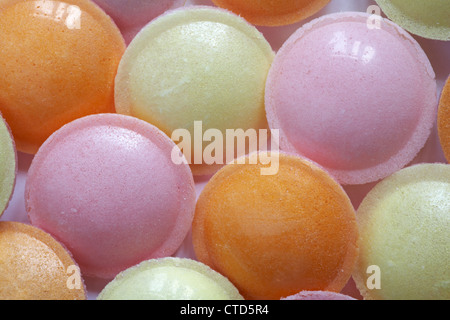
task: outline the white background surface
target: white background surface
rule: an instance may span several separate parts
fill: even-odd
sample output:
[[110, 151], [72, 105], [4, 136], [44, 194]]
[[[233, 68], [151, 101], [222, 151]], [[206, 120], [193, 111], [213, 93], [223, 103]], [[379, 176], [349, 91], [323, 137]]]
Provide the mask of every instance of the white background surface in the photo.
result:
[[[290, 35], [305, 23], [325, 14], [342, 11], [358, 11], [365, 12], [370, 5], [376, 4], [375, 1], [365, 0], [332, 0], [324, 9], [312, 17], [299, 23], [283, 27], [257, 27], [266, 37], [276, 52]], [[33, 157], [25, 154], [18, 153], [19, 169], [14, 193], [8, 208], [0, 219], [3, 221], [16, 221], [29, 223], [25, 208], [24, 197], [24, 189], [27, 171], [31, 163]], [[450, 72], [450, 42], [446, 42], [424, 39], [415, 35], [414, 37], [420, 44], [428, 56], [436, 73], [439, 94]], [[437, 130], [435, 130], [426, 146], [413, 163], [426, 162], [446, 162], [441, 149], [437, 134]], [[363, 186], [350, 186], [345, 188], [356, 207], [361, 200], [374, 184]], [[98, 294], [109, 281], [85, 278], [85, 282], [89, 293], [87, 298], [95, 299]], [[176, 255], [182, 257], [195, 258], [192, 248], [189, 235], [185, 242]], [[188, 0], [187, 4], [213, 5], [210, 0]], [[343, 292], [358, 297], [358, 295], [351, 283]], [[207, 181], [197, 181], [197, 189], [199, 193]]]

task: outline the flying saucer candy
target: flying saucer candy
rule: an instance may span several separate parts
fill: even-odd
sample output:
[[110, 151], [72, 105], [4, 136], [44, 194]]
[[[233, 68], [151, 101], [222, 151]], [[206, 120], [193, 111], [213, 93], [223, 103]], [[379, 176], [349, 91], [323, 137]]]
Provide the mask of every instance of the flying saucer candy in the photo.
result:
[[377, 4], [381, 7], [386, 16], [413, 34], [427, 38], [437, 40], [450, 41], [450, 21], [449, 17], [450, 13], [450, 1], [446, 0], [376, 0]]
[[243, 299], [236, 288], [224, 277], [207, 266], [199, 262], [188, 259], [172, 258], [155, 259], [142, 262], [138, 265], [130, 268], [117, 275], [102, 291], [98, 296], [98, 300], [241, 300]]
[[367, 196], [358, 209], [357, 218], [361, 237], [360, 253], [356, 269], [353, 275], [357, 286], [365, 299], [378, 300], [450, 300], [450, 257], [449, 253], [450, 243], [450, 164], [420, 164], [401, 170], [378, 184]]
[[188, 133], [187, 137], [183, 136], [188, 147], [182, 149], [195, 175], [209, 175], [233, 158], [225, 151], [223, 157], [209, 163], [203, 156], [208, 144], [203, 138], [210, 129], [220, 133], [223, 142], [216, 141], [223, 150], [227, 150], [226, 130], [267, 129], [267, 123], [264, 105], [264, 93], [266, 79], [274, 54], [269, 44], [259, 31], [240, 17], [222, 9], [205, 6], [191, 6], [170, 11], [151, 22], [137, 36], [129, 46], [120, 64], [116, 82], [116, 109], [118, 113], [129, 115], [142, 119], [154, 125], [171, 137], [182, 130]]
[[114, 112], [114, 80], [120, 60], [125, 50], [125, 45], [122, 35], [111, 19], [97, 6], [89, 0], [70, 0], [58, 1], [40, 0], [36, 1], [16, 0], [2, 0], [0, 4], [0, 110], [12, 130], [18, 151], [34, 154], [51, 134], [65, 124], [80, 117], [97, 113]]
[[78, 266], [67, 249], [46, 232], [32, 226], [20, 222], [1, 221], [0, 226], [0, 300], [86, 300], [86, 292], [83, 280]]
[[386, 19], [380, 20], [380, 29], [369, 28], [367, 22], [370, 16], [365, 13], [346, 12], [330, 14], [317, 19], [296, 31], [278, 52], [268, 76], [266, 91], [266, 108], [270, 129], [280, 129], [280, 145], [282, 150], [295, 153], [313, 160], [325, 168], [342, 184], [349, 185], [364, 184], [377, 181], [399, 170], [411, 162], [425, 144], [436, 121], [437, 109], [437, 86], [433, 69], [425, 53], [414, 39], [398, 26]]
[[196, 196], [192, 174], [187, 164], [175, 165], [170, 157], [176, 146], [163, 132], [146, 122], [129, 116], [114, 114], [100, 114], [80, 118], [66, 125], [53, 134], [44, 144], [34, 158], [29, 170], [25, 192], [27, 212], [33, 225], [41, 228], [59, 239], [73, 254], [84, 274], [101, 278], [112, 278], [120, 272], [144, 260], [170, 256], [179, 248], [191, 227], [194, 212]]

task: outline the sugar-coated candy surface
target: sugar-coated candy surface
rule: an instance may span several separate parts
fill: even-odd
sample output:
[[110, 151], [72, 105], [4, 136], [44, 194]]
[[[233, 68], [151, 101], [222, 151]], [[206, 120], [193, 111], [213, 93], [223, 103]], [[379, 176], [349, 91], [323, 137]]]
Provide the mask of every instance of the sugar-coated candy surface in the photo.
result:
[[379, 180], [395, 172], [411, 162], [424, 145], [436, 120], [437, 108], [437, 86], [433, 69], [427, 57], [417, 42], [407, 33], [389, 20], [380, 18], [380, 29], [368, 28], [369, 15], [364, 13], [344, 12], [323, 16], [305, 25], [292, 35], [278, 52], [268, 76], [266, 91], [266, 107], [269, 124], [272, 129], [280, 129], [281, 149], [308, 157], [324, 167], [342, 184], [363, 184]]
[[145, 261], [120, 273], [117, 277], [106, 286], [98, 296], [98, 300], [243, 300], [242, 296], [229, 280], [200, 262], [188, 259], [170, 258], [172, 257]]
[[[194, 142], [194, 121], [201, 121], [203, 131], [210, 129], [220, 130], [224, 136], [227, 129], [259, 129], [267, 127], [264, 106], [264, 91], [266, 79], [274, 54], [269, 44], [258, 30], [236, 15], [218, 8], [203, 6], [191, 6], [168, 12], [147, 25], [136, 37], [129, 46], [120, 64], [116, 82], [116, 109], [118, 113], [131, 115], [147, 121], [159, 128], [170, 137], [175, 130], [182, 129], [188, 130]], [[215, 165], [191, 165], [194, 175], [208, 174], [217, 169]], [[192, 156], [189, 160], [190, 165], [196, 162], [192, 151]]]
[[175, 165], [171, 159], [171, 152], [177, 146], [158, 129], [144, 121], [132, 117], [115, 114], [102, 114], [89, 116], [73, 121], [56, 132], [47, 140], [36, 155], [31, 165], [25, 191], [27, 210], [32, 224], [46, 230], [67, 246], [85, 274], [103, 278], [112, 278], [118, 273], [144, 260], [172, 255], [182, 243], [191, 226], [196, 196], [192, 174], [188, 165]]
[[[450, 241], [450, 204], [449, 200], [450, 188], [450, 165], [442, 164], [421, 164], [401, 170], [378, 184], [366, 197], [356, 213], [361, 235], [360, 257], [353, 278], [365, 299], [384, 300], [450, 300], [450, 257], [449, 253]], [[379, 275], [378, 284], [382, 289], [373, 289], [371, 286], [377, 285], [376, 271]], [[368, 274], [367, 270], [371, 266], [376, 266], [379, 270], [372, 268]], [[371, 289], [367, 287], [368, 277], [373, 275], [369, 282]]]
[[445, 85], [441, 95], [439, 111], [438, 118], [438, 128], [440, 140], [445, 155], [448, 162], [450, 162], [450, 76]]
[[392, 20], [410, 32], [425, 38], [448, 41], [450, 40], [450, 21], [449, 17], [450, 13], [450, 1], [446, 0], [434, 0], [430, 1], [424, 0], [376, 0], [377, 4], [381, 7], [384, 13]]
[[0, 109], [11, 128], [19, 151], [35, 154], [42, 143], [55, 131], [63, 125], [77, 118], [90, 114], [114, 111], [114, 80], [120, 59], [125, 49], [125, 44], [119, 30], [109, 17], [97, 6], [88, 0], [67, 0], [61, 1], [39, 0], [34, 1], [16, 0], [1, 0], [0, 5], [0, 44], [1, 51], [0, 60]]
[[[450, 0], [276, 0], [0, 0], [0, 299], [126, 299], [195, 299], [353, 300], [450, 299], [449, 166], [442, 164], [412, 166], [418, 163], [450, 162], [449, 16]], [[214, 129], [259, 128], [268, 127], [266, 113], [272, 129], [281, 129], [282, 151], [298, 161], [283, 161], [278, 176], [262, 176], [263, 165], [228, 166], [208, 180], [221, 167], [203, 165], [175, 166], [169, 156], [178, 151], [169, 137], [175, 129], [188, 129], [195, 144], [194, 121], [202, 121], [202, 130]], [[100, 113], [94, 124], [84, 116]], [[129, 111], [114, 108], [122, 100]], [[209, 141], [203, 141], [203, 150], [211, 151]], [[195, 190], [199, 198], [195, 223]], [[364, 13], [379, 13], [388, 20]], [[365, 198], [357, 216], [354, 212]], [[123, 69], [116, 78], [121, 60]], [[132, 125], [125, 117], [134, 116]], [[381, 289], [370, 287], [379, 282]]]
[[280, 26], [292, 24], [299, 21], [307, 18], [316, 13], [330, 2], [330, 0], [279, 0], [275, 1], [271, 0], [212, 0], [215, 4], [223, 8], [228, 9], [242, 16], [247, 20], [255, 25], [268, 26]]
[[333, 292], [321, 291], [303, 291], [303, 292], [280, 299], [283, 300], [294, 300], [317, 301], [350, 301], [357, 300], [349, 296], [342, 294]]
[[0, 300], [86, 300], [85, 288], [78, 267], [68, 251], [50, 235], [39, 229], [23, 223], [0, 221]]
[[17, 158], [15, 144], [12, 136], [8, 126], [0, 114], [0, 217], [8, 206], [12, 193], [13, 193], [16, 179], [17, 169]]
[[185, 4], [186, 0], [105, 0], [94, 0], [107, 14], [111, 16], [120, 29], [127, 43], [131, 42], [134, 36], [149, 22], [166, 11], [183, 5]]
[[267, 166], [259, 164], [228, 165], [215, 174], [205, 187], [198, 200], [192, 230], [194, 249], [198, 259], [226, 277], [235, 285], [246, 299], [278, 299], [306, 290], [324, 290], [338, 292], [344, 287], [351, 275], [358, 253], [358, 233], [354, 209], [349, 199], [339, 184], [326, 172], [311, 162], [295, 156], [279, 154], [279, 172], [274, 175], [261, 175], [261, 168]]

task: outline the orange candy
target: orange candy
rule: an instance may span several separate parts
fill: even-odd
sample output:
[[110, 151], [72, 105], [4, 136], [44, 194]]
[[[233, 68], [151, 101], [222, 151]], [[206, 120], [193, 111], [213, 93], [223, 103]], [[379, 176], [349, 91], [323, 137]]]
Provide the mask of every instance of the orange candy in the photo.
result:
[[1, 221], [0, 226], [0, 300], [83, 300], [87, 299], [85, 288], [78, 267], [67, 250], [51, 236], [40, 229], [23, 223]]
[[19, 151], [34, 154], [42, 143], [55, 131], [68, 122], [89, 114], [114, 112], [114, 81], [118, 65], [125, 50], [125, 43], [117, 27], [107, 15], [89, 0], [70, 0], [58, 1], [42, 0], [36, 1], [14, 0], [0, 0], [0, 110], [10, 126]]
[[342, 188], [330, 175], [314, 164], [301, 158], [280, 154], [278, 174], [272, 175], [261, 175], [263, 165], [250, 164], [242, 165], [236, 164], [228, 165], [220, 170], [205, 187], [198, 200], [192, 232], [194, 248], [198, 259], [229, 279], [246, 299], [278, 299], [303, 291], [341, 291], [351, 276], [358, 254], [358, 232], [354, 208]]
[[253, 24], [263, 26], [279, 26], [292, 24], [307, 18], [316, 13], [330, 2], [330, 0], [253, 0], [212, 0], [218, 6], [232, 11], [242, 16], [248, 21]]
[[439, 111], [438, 122], [439, 135], [442, 147], [445, 155], [448, 162], [450, 162], [450, 77], [449, 77], [442, 92]]

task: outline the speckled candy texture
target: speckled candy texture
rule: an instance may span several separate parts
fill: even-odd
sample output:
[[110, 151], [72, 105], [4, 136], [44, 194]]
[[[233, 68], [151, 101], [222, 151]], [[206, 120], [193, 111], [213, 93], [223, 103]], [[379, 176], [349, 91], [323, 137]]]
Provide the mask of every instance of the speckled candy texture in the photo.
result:
[[304, 156], [318, 163], [330, 172], [341, 184], [350, 185], [363, 184], [379, 180], [397, 171], [410, 163], [425, 144], [435, 123], [437, 114], [437, 86], [433, 69], [427, 57], [417, 42], [407, 33], [389, 20], [380, 18], [380, 29], [369, 29], [368, 24], [369, 14], [353, 12], [328, 14], [305, 25], [292, 35], [278, 52], [268, 76], [266, 91], [266, 107], [269, 124], [272, 129], [280, 129], [281, 149]]
[[164, 13], [165, 11], [185, 5], [186, 0], [104, 0], [92, 0], [97, 4], [109, 15], [111, 16], [121, 31], [127, 44], [129, 44], [136, 34], [147, 24], [155, 18]]
[[0, 217], [7, 207], [9, 203], [11, 197], [14, 190], [17, 172], [17, 157], [15, 145], [13, 138], [9, 129], [9, 127], [0, 114]]
[[279, 0], [275, 1], [271, 0], [213, 0], [214, 3], [220, 7], [230, 10], [243, 17], [253, 24], [263, 26], [280, 26], [292, 24], [307, 18], [316, 13], [330, 2], [330, 0]]
[[0, 300], [86, 300], [86, 292], [78, 266], [64, 246], [47, 233], [39, 229], [24, 223], [0, 221]]
[[59, 130], [46, 141], [34, 158], [30, 168], [25, 193], [27, 210], [32, 224], [45, 230], [67, 246], [80, 266], [83, 274], [103, 278], [112, 278], [121, 271], [147, 259], [169, 256], [175, 253], [190, 229], [193, 217], [196, 196], [192, 174], [187, 164], [175, 165], [171, 159], [171, 152], [177, 146], [158, 129], [144, 121], [128, 116], [113, 114], [100, 114], [82, 118], [70, 123]]
[[[120, 64], [116, 80], [116, 109], [118, 113], [134, 116], [154, 125], [171, 137], [175, 130], [183, 129], [188, 131], [192, 140], [191, 155], [187, 157], [195, 175], [208, 175], [216, 171], [218, 166], [201, 163], [196, 164], [194, 154], [195, 144], [199, 145], [201, 153], [208, 144], [196, 140], [195, 121], [201, 122], [200, 136], [209, 129], [219, 130], [225, 138], [227, 129], [266, 129], [267, 125], [264, 104], [264, 93], [266, 79], [274, 54], [269, 44], [258, 30], [233, 13], [217, 8], [205, 6], [191, 6], [168, 12], [147, 25], [130, 44]], [[224, 151], [224, 164], [228, 160]]]
[[[360, 254], [356, 270], [353, 276], [358, 287], [365, 299], [376, 300], [450, 300], [450, 255], [448, 254], [450, 246], [450, 205], [449, 201], [450, 187], [450, 165], [442, 164], [420, 164], [401, 170], [378, 184], [367, 196], [358, 209], [357, 217], [361, 238]], [[371, 285], [377, 285], [381, 288], [375, 289]], [[372, 268], [368, 268], [375, 265], [379, 270]]]
[[155, 259], [142, 262], [138, 265], [130, 268], [122, 272], [102, 290], [98, 297], [98, 300], [223, 300], [243, 300], [242, 296], [229, 280], [200, 262], [188, 259], [184, 259], [168, 257], [169, 258]]
[[386, 16], [413, 34], [426, 38], [437, 40], [450, 41], [450, 21], [449, 17], [450, 13], [450, 1], [446, 0], [376, 0], [377, 4], [381, 7]]
[[125, 45], [122, 35], [111, 19], [97, 6], [88, 0], [71, 0], [59, 1], [39, 0], [35, 1], [15, 0], [1, 0], [0, 5], [0, 110], [11, 128], [18, 151], [35, 154], [42, 143], [55, 131], [65, 124], [83, 116], [98, 113], [114, 112], [114, 80], [119, 62], [125, 50]]
[[[229, 164], [216, 173], [204, 188], [198, 200], [192, 231], [193, 242], [196, 255], [199, 260], [225, 276], [235, 285], [246, 299], [279, 299], [306, 290], [311, 291], [322, 290], [340, 292], [348, 281], [353, 270], [358, 253], [358, 230], [353, 206], [342, 188], [329, 174], [312, 162], [295, 156], [279, 154], [279, 172], [272, 175], [261, 175], [261, 169], [268, 166], [261, 164], [250, 164], [249, 160], [254, 154], [243, 164]], [[271, 158], [275, 161], [275, 154]]]

